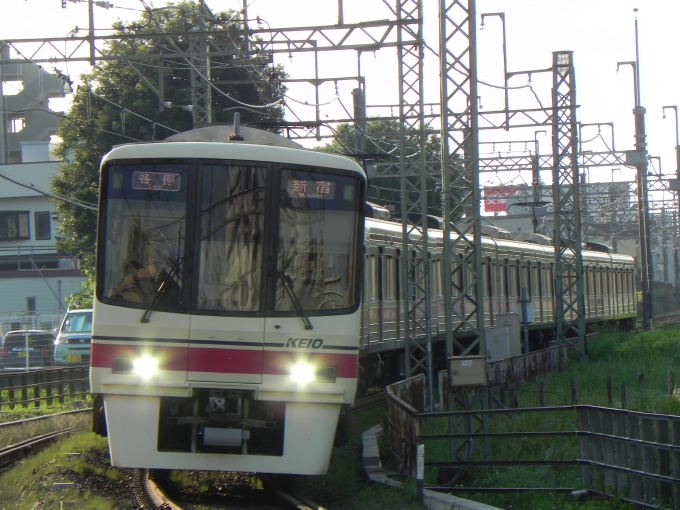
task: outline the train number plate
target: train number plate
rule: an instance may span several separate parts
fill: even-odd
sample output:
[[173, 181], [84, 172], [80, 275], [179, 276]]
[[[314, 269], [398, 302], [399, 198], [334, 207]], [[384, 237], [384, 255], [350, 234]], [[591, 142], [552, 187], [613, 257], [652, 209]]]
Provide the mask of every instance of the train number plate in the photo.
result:
[[66, 357], [66, 361], [69, 362], [80, 362], [82, 358], [81, 355], [69, 355]]

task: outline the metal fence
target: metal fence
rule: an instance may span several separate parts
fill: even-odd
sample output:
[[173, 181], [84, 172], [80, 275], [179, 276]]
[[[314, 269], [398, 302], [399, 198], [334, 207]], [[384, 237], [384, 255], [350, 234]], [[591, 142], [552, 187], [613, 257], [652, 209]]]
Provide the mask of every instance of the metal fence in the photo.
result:
[[[418, 376], [388, 387], [388, 425], [390, 446], [398, 468], [411, 476], [415, 476], [416, 447], [424, 443], [427, 451], [443, 451], [442, 444], [451, 446], [449, 461], [428, 461], [426, 456], [425, 467], [443, 470], [463, 470], [473, 468], [500, 468], [541, 465], [572, 466], [579, 471], [582, 488], [592, 492], [614, 496], [642, 507], [680, 510], [680, 416], [653, 414], [593, 406], [579, 405], [551, 407], [500, 409], [483, 409], [429, 413], [422, 412], [424, 377]], [[562, 430], [531, 432], [516, 431], [491, 433], [484, 429], [457, 430], [453, 433], [422, 433], [429, 428], [428, 421], [487, 417], [492, 420], [501, 417], [513, 419], [522, 414], [536, 415], [535, 422], [545, 413], [563, 413], [566, 426]], [[494, 449], [468, 447], [473, 443], [500, 441], [566, 441], [572, 443], [572, 458], [551, 459], [544, 457], [517, 459], [492, 458]], [[444, 487], [431, 486], [430, 489], [443, 491], [494, 492], [508, 490], [523, 490], [518, 488]], [[542, 488], [552, 492], [569, 491], [575, 488], [559, 487]], [[469, 445], [464, 450], [468, 454], [461, 459], [459, 445]], [[427, 443], [438, 442], [438, 447], [428, 450]]]
[[0, 372], [0, 411], [31, 407], [38, 408], [70, 403], [81, 402], [89, 396], [89, 368], [55, 368], [26, 372]]
[[29, 329], [32, 330], [41, 330], [52, 331], [60, 326], [62, 320], [65, 312], [59, 313], [55, 311], [36, 314], [5, 314], [0, 316], [0, 336], [10, 331], [23, 330]]

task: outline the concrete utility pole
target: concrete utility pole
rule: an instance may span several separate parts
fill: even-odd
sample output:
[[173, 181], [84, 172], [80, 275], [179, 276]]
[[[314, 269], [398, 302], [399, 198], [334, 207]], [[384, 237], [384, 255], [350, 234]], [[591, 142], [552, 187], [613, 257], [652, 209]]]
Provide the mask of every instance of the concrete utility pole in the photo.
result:
[[646, 109], [640, 105], [639, 57], [638, 38], [638, 22], [636, 17], [635, 22], [635, 37], [636, 61], [620, 62], [616, 66], [631, 65], [633, 69], [634, 83], [635, 107], [633, 111], [635, 118], [635, 152], [634, 159], [631, 163], [636, 166], [637, 170], [639, 230], [640, 246], [641, 278], [641, 285], [643, 304], [643, 326], [645, 330], [652, 330], [653, 307], [651, 263], [651, 255], [649, 229], [648, 183], [647, 178], [648, 166], [646, 144], [645, 117]]

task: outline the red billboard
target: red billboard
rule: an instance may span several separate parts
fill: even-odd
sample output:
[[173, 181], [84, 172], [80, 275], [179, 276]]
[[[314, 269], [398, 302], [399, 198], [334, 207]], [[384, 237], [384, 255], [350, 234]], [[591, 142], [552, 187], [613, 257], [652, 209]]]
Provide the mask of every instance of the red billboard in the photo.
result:
[[517, 186], [496, 186], [494, 187], [484, 187], [483, 191], [484, 207], [484, 212], [507, 212], [508, 204], [508, 200], [511, 196], [516, 198]]

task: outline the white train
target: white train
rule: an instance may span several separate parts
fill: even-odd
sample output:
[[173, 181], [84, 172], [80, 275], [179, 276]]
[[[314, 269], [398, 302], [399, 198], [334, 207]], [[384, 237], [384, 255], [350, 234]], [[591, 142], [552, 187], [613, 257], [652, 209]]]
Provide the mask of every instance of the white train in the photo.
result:
[[[397, 380], [404, 376], [405, 313], [403, 300], [402, 267], [402, 228], [400, 223], [387, 220], [389, 213], [378, 206], [368, 207], [368, 214], [375, 217], [366, 219], [362, 335], [360, 356], [362, 368], [361, 385], [367, 387]], [[549, 238], [531, 233], [513, 233], [486, 225], [482, 229], [482, 255], [484, 328], [498, 327], [501, 314], [517, 313], [522, 287], [526, 288], [526, 297], [533, 305], [533, 322], [528, 326], [530, 351], [546, 347], [555, 339], [554, 248]], [[607, 323], [630, 328], [636, 320], [637, 306], [634, 259], [630, 256], [611, 253], [602, 245], [587, 244], [582, 251], [585, 290], [584, 301], [587, 325]], [[444, 286], [443, 231], [437, 226], [438, 219], [430, 218], [432, 227], [428, 229], [430, 266], [431, 312], [431, 328], [436, 370], [446, 368]], [[466, 287], [467, 272], [462, 270], [459, 263], [457, 270], [449, 268], [454, 280], [454, 290]], [[471, 332], [458, 327], [454, 334], [460, 345], [467, 345]], [[464, 310], [458, 305], [459, 315], [470, 315], [473, 309]], [[572, 320], [576, 316], [571, 311], [566, 317]]]
[[360, 267], [363, 238], [364, 171], [353, 159], [305, 150], [282, 137], [243, 128], [235, 136], [226, 128], [207, 128], [183, 134], [161, 143], [130, 144], [114, 148], [102, 161], [96, 288], [90, 374], [92, 391], [96, 396], [95, 430], [108, 436], [112, 465], [124, 467], [313, 474], [326, 473], [341, 406], [353, 404], [357, 383], [361, 311]]
[[[119, 467], [239, 471], [286, 474], [321, 474], [326, 471], [341, 410], [353, 403], [359, 379], [360, 356], [365, 386], [399, 377], [403, 364], [405, 322], [401, 276], [402, 225], [379, 217], [378, 207], [364, 220], [365, 173], [355, 160], [306, 150], [282, 137], [241, 127], [245, 142], [225, 128], [205, 128], [175, 136], [165, 142], [125, 145], [113, 149], [102, 161], [96, 285], [90, 378], [95, 400], [94, 431], [108, 436], [112, 464]], [[483, 238], [485, 326], [493, 326], [499, 313], [513, 311], [522, 286], [535, 305], [534, 348], [554, 329], [553, 246], [501, 238], [493, 232]], [[636, 309], [633, 258], [585, 249], [587, 321], [634, 321]], [[438, 363], [444, 366], [444, 279], [442, 230], [429, 229], [432, 301], [432, 328]], [[455, 286], [464, 287], [466, 275], [459, 270]], [[456, 331], [463, 343], [468, 331]]]

